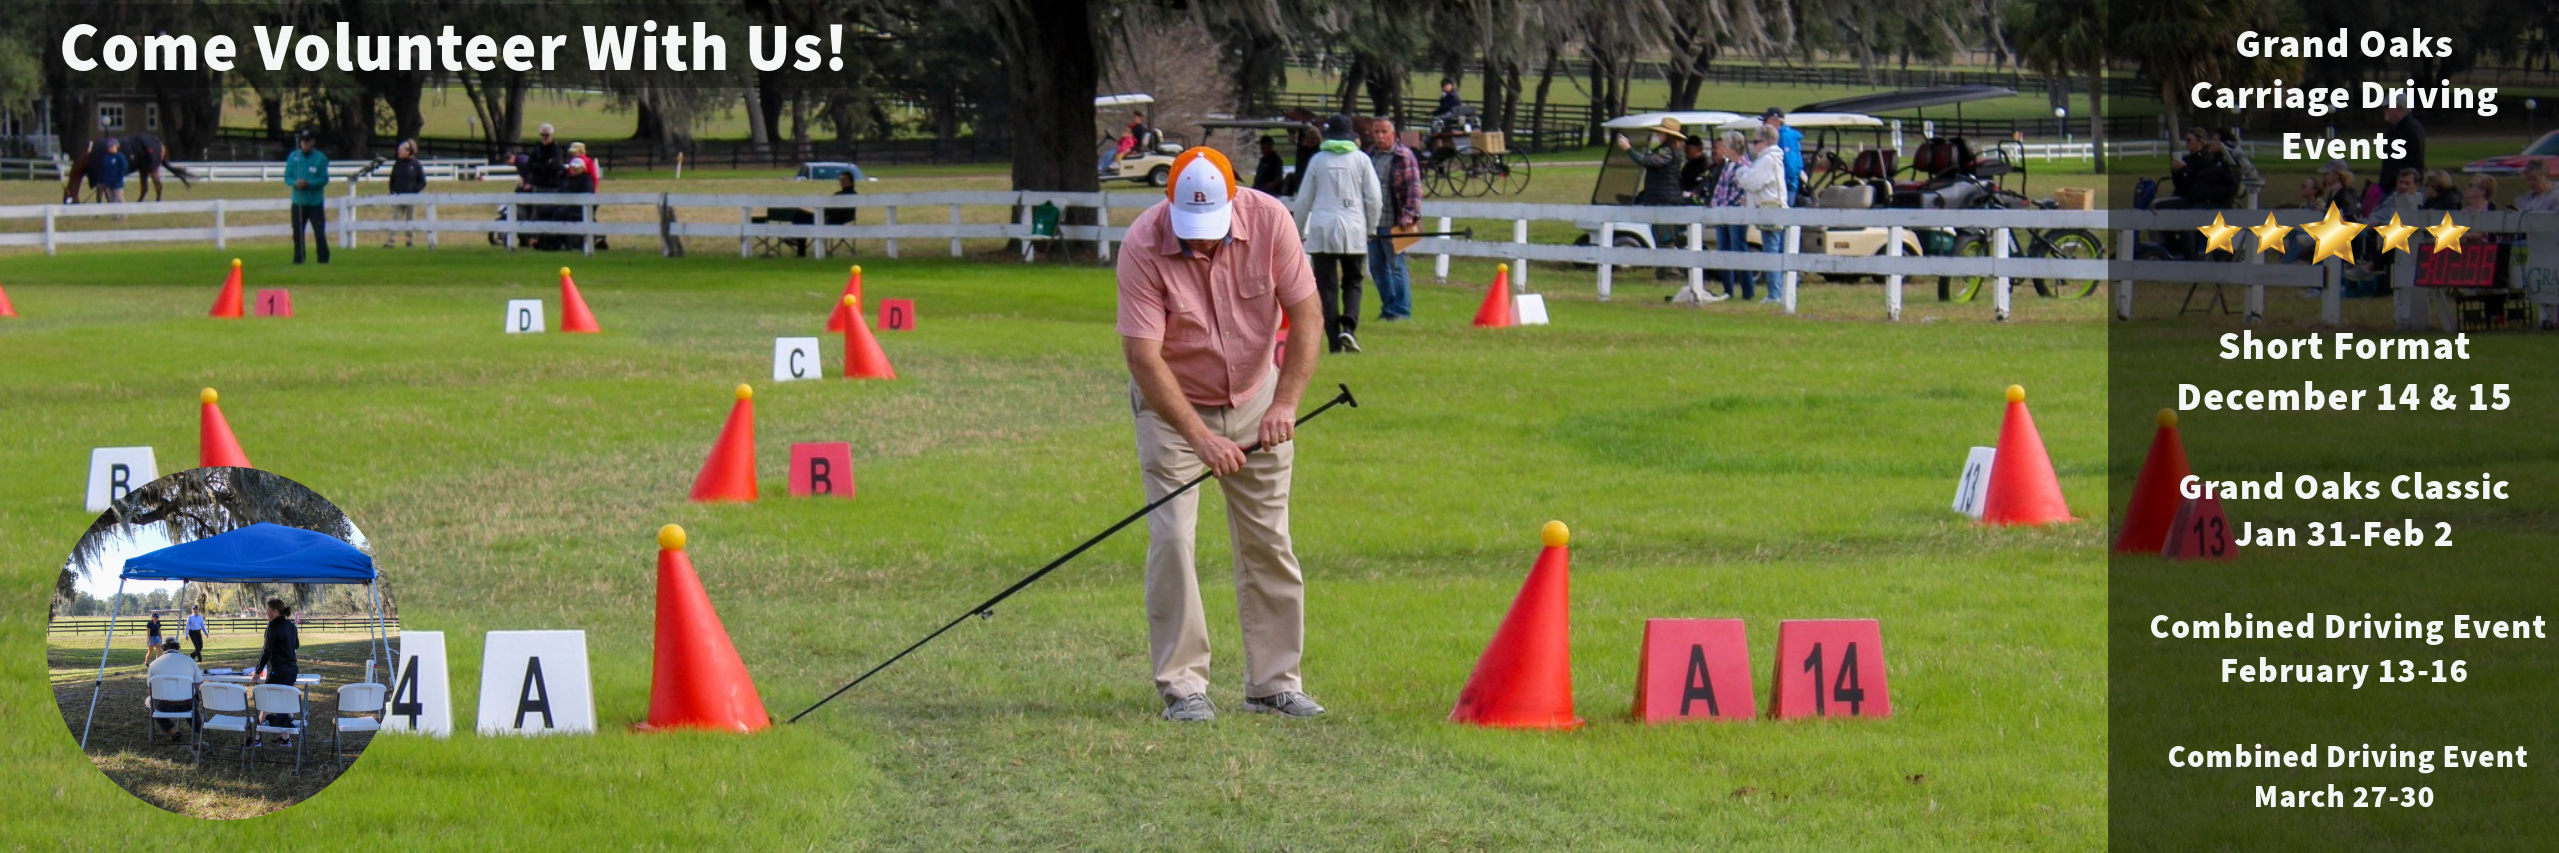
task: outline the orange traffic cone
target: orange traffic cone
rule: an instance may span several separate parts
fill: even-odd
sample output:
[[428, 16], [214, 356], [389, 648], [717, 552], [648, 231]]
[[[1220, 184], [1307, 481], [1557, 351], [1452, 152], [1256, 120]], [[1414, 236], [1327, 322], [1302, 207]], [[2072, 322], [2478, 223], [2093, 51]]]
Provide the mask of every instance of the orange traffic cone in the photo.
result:
[[2180, 504], [2179, 483], [2191, 473], [2178, 428], [2178, 420], [2174, 411], [2163, 408], [2157, 414], [2158, 428], [2135, 483], [2119, 536], [2113, 546], [2116, 553], [2161, 553]]
[[759, 496], [755, 470], [752, 393], [751, 385], [741, 384], [736, 387], [736, 402], [691, 491], [690, 499], [695, 502], [735, 501], [752, 502]]
[[240, 259], [234, 258], [228, 275], [222, 286], [208, 316], [219, 318], [243, 318], [243, 285]]
[[1494, 281], [1473, 321], [1473, 325], [1480, 328], [1506, 328], [1514, 325], [1512, 302], [1509, 284], [1509, 268], [1507, 264], [1498, 265]]
[[[826, 329], [829, 332], [841, 333], [846, 331], [845, 321], [851, 314], [847, 303], [840, 297], [830, 314]], [[857, 299], [862, 296], [862, 268], [857, 264], [850, 268], [849, 277], [842, 296]]]
[[897, 379], [895, 371], [870, 329], [866, 318], [862, 316], [859, 295], [847, 295], [842, 301], [841, 313], [847, 317], [845, 328], [845, 366], [841, 376], [850, 379]]
[[563, 309], [560, 331], [566, 333], [601, 333], [595, 318], [583, 300], [582, 295], [572, 279], [570, 268], [563, 266], [560, 270], [561, 298]]
[[651, 702], [646, 721], [635, 727], [645, 732], [689, 728], [750, 732], [768, 728], [772, 722], [746, 669], [684, 550], [688, 539], [682, 527], [668, 523], [656, 535], [659, 545]]
[[2024, 403], [2025, 390], [2014, 384], [2005, 391], [2008, 404], [1994, 458], [1981, 522], [1992, 525], [2051, 524], [2072, 521], [2045, 446]]
[[241, 448], [218, 405], [218, 391], [209, 387], [200, 391], [200, 444], [199, 467], [253, 467]]
[[1561, 521], [1549, 521], [1540, 532], [1545, 546], [1512, 606], [1460, 694], [1448, 720], [1489, 727], [1573, 729], [1584, 724], [1573, 711], [1569, 637], [1569, 530]]
[[6, 293], [5, 288], [0, 288], [0, 318], [14, 318], [18, 316]]

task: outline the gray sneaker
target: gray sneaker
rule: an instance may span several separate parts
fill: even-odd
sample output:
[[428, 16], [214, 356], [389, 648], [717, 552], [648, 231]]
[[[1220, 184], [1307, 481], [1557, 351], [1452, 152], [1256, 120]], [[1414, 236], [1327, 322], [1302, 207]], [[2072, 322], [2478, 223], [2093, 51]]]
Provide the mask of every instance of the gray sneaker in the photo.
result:
[[1243, 707], [1249, 713], [1275, 713], [1291, 718], [1303, 719], [1317, 717], [1327, 710], [1305, 693], [1296, 691], [1287, 691], [1270, 697], [1247, 697]]
[[1208, 697], [1203, 693], [1195, 693], [1175, 699], [1168, 699], [1161, 716], [1165, 720], [1179, 722], [1209, 722], [1215, 719], [1215, 710]]

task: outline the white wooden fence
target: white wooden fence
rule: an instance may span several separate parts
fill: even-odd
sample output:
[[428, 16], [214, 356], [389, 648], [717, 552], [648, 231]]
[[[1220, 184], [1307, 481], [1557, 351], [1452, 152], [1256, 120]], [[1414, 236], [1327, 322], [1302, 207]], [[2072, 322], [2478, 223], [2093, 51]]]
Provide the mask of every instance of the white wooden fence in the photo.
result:
[[[2211, 222], [2213, 212], [1760, 209], [1565, 205], [1467, 201], [1426, 201], [1422, 213], [1444, 232], [1459, 223], [1510, 222], [1509, 239], [1424, 238], [1410, 253], [1433, 258], [1436, 276], [1446, 279], [1451, 257], [1510, 260], [1517, 288], [1529, 289], [1533, 262], [1595, 265], [1598, 296], [1607, 299], [1618, 266], [1688, 268], [1694, 285], [1708, 268], [1775, 272], [1784, 312], [1794, 313], [1801, 274], [1863, 274], [1884, 278], [1884, 316], [1899, 320], [1908, 276], [1989, 276], [1995, 317], [2009, 317], [2013, 279], [2112, 280], [2116, 316], [2131, 320], [2135, 282], [2191, 282], [2246, 287], [2250, 318], [2263, 317], [2265, 287], [2321, 287], [2335, 281], [2340, 266], [2267, 263], [2259, 252], [2240, 262], [2134, 261], [2143, 233], [2186, 231]], [[1156, 193], [956, 191], [869, 195], [613, 193], [543, 195], [448, 193], [352, 196], [332, 200], [335, 235], [351, 248], [363, 233], [423, 231], [432, 247], [443, 234], [500, 235], [511, 251], [520, 235], [567, 235], [591, 255], [597, 237], [646, 238], [664, 249], [667, 238], [735, 240], [741, 258], [784, 240], [805, 241], [810, 255], [824, 259], [835, 241], [872, 240], [887, 257], [898, 258], [902, 244], [941, 243], [957, 258], [965, 240], [1019, 240], [1028, 251], [1055, 239], [1094, 243], [1105, 262], [1135, 215], [1162, 198]], [[287, 211], [290, 202], [280, 199], [0, 206], [0, 229], [31, 221], [37, 228], [0, 230], [0, 246], [42, 246], [49, 255], [65, 244], [210, 241], [219, 249], [233, 240], [290, 236], [287, 224], [231, 225], [231, 213]], [[1686, 235], [1680, 247], [1644, 248], [1530, 242], [1532, 222], [1666, 224]], [[2084, 229], [2110, 242], [2115, 259], [2008, 257], [2006, 246], [2031, 244], [2022, 231]], [[1992, 257], [1904, 256], [1898, 232], [1921, 229], [1961, 229], [1985, 234]], [[1882, 228], [1894, 230], [1885, 255], [1854, 257], [1802, 251], [1807, 229]], [[201, 226], [69, 231], [58, 226], [64, 218], [155, 214], [210, 214]], [[2457, 213], [2453, 219], [2482, 233], [2559, 232], [2559, 214]], [[1774, 229], [1781, 235], [1783, 252], [1706, 250], [1704, 235], [1720, 224]], [[455, 209], [510, 211], [518, 205], [582, 208], [587, 221], [561, 222], [446, 216]], [[774, 208], [816, 212], [847, 207], [862, 211], [858, 225], [754, 221]], [[1061, 225], [1054, 234], [1034, 233], [1031, 210], [1042, 203], [1092, 211], [1094, 224]], [[645, 221], [595, 221], [598, 207], [649, 207]], [[997, 206], [1019, 214], [1005, 222], [965, 222], [963, 210]], [[2323, 289], [2323, 321], [2342, 323], [2341, 287]], [[734, 211], [735, 218], [685, 221], [672, 214], [679, 209]], [[2310, 211], [2275, 211], [2279, 223], [2296, 226], [2316, 219]], [[394, 205], [412, 206], [412, 220], [390, 219]]]

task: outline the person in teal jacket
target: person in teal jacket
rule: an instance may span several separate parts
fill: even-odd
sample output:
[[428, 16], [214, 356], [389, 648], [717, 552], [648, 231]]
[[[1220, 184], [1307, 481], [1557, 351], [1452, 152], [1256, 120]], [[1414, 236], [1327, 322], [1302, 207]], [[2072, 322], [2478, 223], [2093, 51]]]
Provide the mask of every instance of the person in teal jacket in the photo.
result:
[[330, 247], [326, 231], [325, 192], [329, 182], [329, 159], [317, 150], [314, 136], [309, 130], [296, 133], [296, 150], [286, 157], [284, 180], [291, 189], [291, 226], [294, 250], [294, 264], [302, 264], [305, 258], [304, 229], [309, 226], [317, 245], [317, 259], [320, 264], [329, 263]]

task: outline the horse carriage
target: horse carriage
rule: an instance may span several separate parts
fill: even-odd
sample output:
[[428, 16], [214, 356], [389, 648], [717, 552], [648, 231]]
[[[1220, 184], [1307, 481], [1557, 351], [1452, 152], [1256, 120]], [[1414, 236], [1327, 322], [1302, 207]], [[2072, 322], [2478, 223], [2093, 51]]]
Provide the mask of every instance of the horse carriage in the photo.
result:
[[1460, 105], [1453, 111], [1434, 116], [1419, 153], [1423, 182], [1433, 197], [1463, 197], [1496, 194], [1516, 194], [1525, 190], [1531, 176], [1532, 162], [1525, 153], [1509, 151], [1504, 132], [1483, 130], [1480, 113], [1473, 105]]

